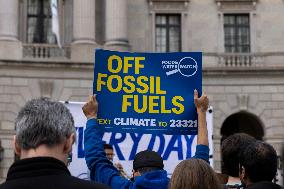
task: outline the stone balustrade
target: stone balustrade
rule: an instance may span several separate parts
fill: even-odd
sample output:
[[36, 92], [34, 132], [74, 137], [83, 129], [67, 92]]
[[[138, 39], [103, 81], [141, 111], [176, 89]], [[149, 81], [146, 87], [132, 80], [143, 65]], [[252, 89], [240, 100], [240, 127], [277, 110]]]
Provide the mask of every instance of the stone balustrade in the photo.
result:
[[220, 66], [229, 67], [244, 67], [259, 66], [263, 64], [265, 54], [261, 53], [257, 54], [258, 53], [220, 53], [222, 54], [217, 54], [219, 67]]
[[62, 60], [67, 61], [70, 59], [70, 47], [65, 46], [65, 47], [60, 48], [56, 45], [44, 44], [24, 44], [23, 47], [23, 59], [26, 60], [43, 60], [58, 61]]
[[[208, 67], [223, 68], [230, 68], [237, 67], [235, 68], [258, 67], [284, 67], [284, 52], [277, 52], [255, 53], [211, 53], [203, 52], [203, 58], [206, 63], [208, 58], [210, 59], [209, 64], [206, 64], [203, 66], [204, 68]], [[38, 61], [48, 61], [52, 62], [63, 61], [67, 62], [71, 61], [71, 48], [68, 46], [64, 46], [63, 48], [59, 48], [57, 45], [43, 44], [23, 44], [23, 60]]]

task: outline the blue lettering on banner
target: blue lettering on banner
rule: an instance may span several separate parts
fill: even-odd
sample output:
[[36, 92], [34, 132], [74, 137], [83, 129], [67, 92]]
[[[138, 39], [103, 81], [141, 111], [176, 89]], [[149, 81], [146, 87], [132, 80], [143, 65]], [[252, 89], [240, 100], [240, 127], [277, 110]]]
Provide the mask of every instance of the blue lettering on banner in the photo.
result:
[[139, 142], [141, 139], [143, 135], [144, 134], [139, 134], [131, 133], [130, 135], [134, 143], [130, 154], [129, 160], [134, 160], [135, 155], [136, 155]]
[[151, 137], [148, 147], [149, 150], [153, 150], [153, 148], [157, 137], [158, 138], [159, 136], [160, 140], [160, 144], [159, 147], [157, 151], [159, 154], [162, 154], [165, 146], [165, 139], [163, 135], [161, 134], [156, 134], [158, 135], [153, 134]]
[[193, 157], [192, 156], [191, 150], [193, 139], [194, 141], [195, 135], [190, 135], [190, 137], [189, 137], [186, 135], [184, 135], [184, 136], [186, 140], [187, 148], [186, 159]]
[[[177, 151], [178, 155], [178, 159], [180, 160], [183, 159], [182, 151], [182, 147], [181, 136], [173, 135], [171, 138], [171, 139], [167, 148], [164, 154], [163, 159], [168, 159], [169, 156], [172, 151]], [[177, 142], [177, 146], [175, 146], [176, 140]]]
[[126, 137], [126, 133], [121, 133], [120, 132], [121, 136], [122, 137], [118, 138], [115, 137], [117, 133], [112, 133], [109, 144], [113, 146], [114, 147], [119, 160], [125, 160], [125, 159], [118, 145], [118, 143], [120, 143], [124, 141]]
[[84, 158], [85, 156], [84, 147], [83, 147], [84, 145], [83, 144], [84, 140], [83, 142], [84, 128], [82, 127], [76, 127], [77, 134], [78, 144], [78, 149], [77, 147], [78, 154], [78, 158]]
[[[172, 153], [177, 153], [178, 160], [183, 160], [183, 146], [186, 146], [186, 159], [191, 158], [192, 154], [191, 150], [193, 141], [196, 135], [173, 135], [169, 137], [170, 139], [168, 145], [166, 145], [165, 136], [161, 134], [155, 134], [151, 135], [147, 149], [153, 150], [155, 144], [159, 143], [157, 152], [162, 155], [163, 159], [167, 160]], [[133, 144], [128, 158], [125, 158], [120, 148], [119, 144], [124, 142], [127, 136], [127, 133], [111, 133], [109, 144], [113, 146], [116, 152], [117, 156], [119, 160], [133, 160], [138, 149], [139, 144], [144, 134], [138, 134], [130, 133], [130, 137], [132, 140]], [[77, 137], [77, 141], [78, 145], [77, 148], [78, 153], [77, 156], [79, 158], [85, 158], [84, 147], [84, 127], [76, 127]], [[185, 145], [183, 144], [182, 137], [186, 138], [185, 139]]]

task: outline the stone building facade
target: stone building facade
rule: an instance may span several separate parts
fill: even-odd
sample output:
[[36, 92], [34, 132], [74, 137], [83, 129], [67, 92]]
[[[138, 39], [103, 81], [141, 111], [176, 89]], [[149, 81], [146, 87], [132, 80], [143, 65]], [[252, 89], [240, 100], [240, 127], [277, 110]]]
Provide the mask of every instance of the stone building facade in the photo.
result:
[[0, 163], [0, 176], [2, 180], [6, 177], [7, 171], [15, 158], [12, 146], [12, 138], [15, 133], [14, 120], [20, 108], [30, 99], [42, 96], [50, 97], [55, 100], [70, 101], [84, 101], [91, 92], [93, 72], [94, 48], [101, 48], [135, 52], [198, 51], [203, 51], [203, 85], [210, 99], [214, 115], [213, 139], [214, 143], [214, 165], [216, 170], [221, 170], [220, 147], [221, 139], [235, 132], [246, 132], [273, 145], [280, 155], [284, 129], [284, 0], [104, 0], [58, 0], [62, 49], [56, 45], [56, 41], [50, 30], [50, 19], [49, 0], [0, 0], [0, 139], [3, 152], [3, 157]]

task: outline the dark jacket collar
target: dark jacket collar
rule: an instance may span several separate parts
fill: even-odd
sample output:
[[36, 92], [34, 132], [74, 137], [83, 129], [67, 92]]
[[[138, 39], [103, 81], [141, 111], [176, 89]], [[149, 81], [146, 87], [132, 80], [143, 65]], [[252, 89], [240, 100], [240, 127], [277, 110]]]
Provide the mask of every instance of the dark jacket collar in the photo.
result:
[[19, 178], [30, 177], [42, 176], [47, 175], [57, 175], [61, 174], [70, 175], [69, 171], [63, 162], [57, 159], [50, 157], [36, 157], [32, 158], [28, 158], [16, 161], [9, 169], [7, 176], [7, 180], [11, 180]]
[[262, 182], [257, 182], [252, 184], [247, 187], [247, 189], [281, 189], [281, 186], [278, 185], [272, 182], [264, 181], [260, 181]]

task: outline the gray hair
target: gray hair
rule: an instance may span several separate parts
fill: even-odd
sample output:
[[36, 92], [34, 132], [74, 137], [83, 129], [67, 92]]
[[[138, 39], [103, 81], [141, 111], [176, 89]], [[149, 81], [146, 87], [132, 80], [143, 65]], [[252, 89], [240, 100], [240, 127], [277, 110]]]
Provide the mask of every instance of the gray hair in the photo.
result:
[[68, 109], [61, 103], [52, 101], [47, 98], [40, 98], [28, 101], [25, 106], [20, 110], [16, 119], [15, 125], [16, 129], [16, 140], [22, 149], [28, 150], [29, 149], [35, 149], [40, 145], [44, 144], [50, 147], [60, 144], [68, 137], [75, 132], [74, 121], [72, 115]]

